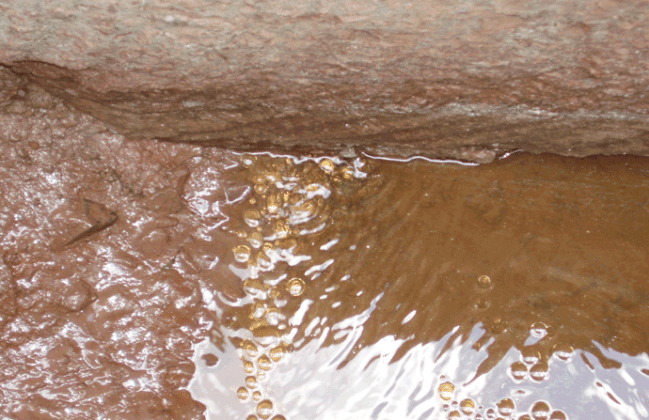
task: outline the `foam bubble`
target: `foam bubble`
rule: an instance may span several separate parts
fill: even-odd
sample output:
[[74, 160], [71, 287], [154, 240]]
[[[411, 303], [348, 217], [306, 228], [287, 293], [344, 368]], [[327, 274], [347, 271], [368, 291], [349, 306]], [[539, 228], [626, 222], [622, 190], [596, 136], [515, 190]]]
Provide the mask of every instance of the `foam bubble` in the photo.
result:
[[255, 389], [258, 385], [258, 383], [256, 377], [252, 376], [249, 376], [245, 379], [247, 387], [251, 389]]
[[452, 383], [448, 382], [445, 382], [439, 386], [438, 391], [441, 399], [445, 401], [448, 401], [452, 399], [454, 395], [455, 387]]
[[267, 419], [272, 415], [273, 411], [273, 403], [269, 400], [262, 400], [257, 406], [257, 415], [262, 419]]
[[550, 416], [550, 420], [567, 420], [567, 415], [563, 412], [559, 410], [554, 410]]
[[244, 400], [248, 399], [249, 395], [249, 392], [247, 388], [243, 387], [239, 387], [237, 390], [237, 395], [239, 399]]
[[331, 173], [335, 170], [335, 165], [332, 160], [328, 159], [322, 159], [319, 165], [322, 170], [327, 173]]
[[239, 245], [233, 249], [234, 256], [236, 261], [243, 263], [243, 262], [247, 262], [250, 257], [250, 255], [251, 251], [249, 247], [245, 245]]
[[271, 349], [270, 353], [270, 357], [274, 362], [278, 362], [280, 361], [284, 354], [284, 349], [280, 346]]
[[304, 292], [305, 288], [305, 282], [302, 280], [298, 278], [294, 278], [290, 280], [289, 281], [287, 285], [287, 289], [292, 296], [299, 296]]
[[507, 417], [512, 415], [515, 409], [515, 405], [512, 399], [508, 398], [506, 398], [501, 400], [496, 404], [500, 415]]
[[265, 355], [261, 355], [258, 359], [257, 361], [257, 365], [260, 369], [266, 371], [271, 369], [272, 364], [269, 358]]
[[536, 364], [530, 369], [530, 375], [532, 379], [539, 382], [548, 379], [549, 370], [548, 363], [541, 361]]
[[471, 416], [475, 412], [475, 408], [476, 406], [474, 401], [470, 399], [465, 399], [460, 402], [460, 408], [463, 414], [467, 416]]
[[542, 401], [537, 401], [533, 406], [531, 410], [534, 420], [548, 420], [550, 415], [550, 407], [546, 402]]
[[528, 368], [527, 367], [523, 362], [519, 361], [513, 363], [510, 367], [511, 374], [514, 379], [520, 381], [524, 380], [527, 376], [528, 372]]
[[491, 288], [491, 282], [492, 284], [490, 277], [485, 275], [483, 275], [478, 278], [478, 284], [481, 288], [486, 289]]

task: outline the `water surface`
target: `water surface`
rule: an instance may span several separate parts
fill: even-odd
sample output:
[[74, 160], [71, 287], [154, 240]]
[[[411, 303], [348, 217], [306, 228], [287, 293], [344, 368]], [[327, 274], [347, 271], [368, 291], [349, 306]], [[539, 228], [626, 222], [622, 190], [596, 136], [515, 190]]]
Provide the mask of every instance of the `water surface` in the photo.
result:
[[[518, 155], [476, 167], [447, 163], [380, 161], [368, 158], [307, 158], [245, 154], [224, 174], [231, 195], [206, 204], [201, 201], [200, 174], [193, 174], [184, 193], [190, 205], [220, 210], [220, 231], [227, 231], [227, 245], [210, 266], [222, 287], [202, 296], [215, 315], [212, 338], [195, 347], [196, 372], [189, 388], [193, 397], [206, 405], [208, 418], [275, 419], [536, 419], [637, 419], [649, 417], [649, 292], [647, 251], [649, 243], [649, 160], [635, 157], [595, 157], [580, 159], [551, 156]], [[175, 268], [182, 272], [186, 263], [177, 259]]]

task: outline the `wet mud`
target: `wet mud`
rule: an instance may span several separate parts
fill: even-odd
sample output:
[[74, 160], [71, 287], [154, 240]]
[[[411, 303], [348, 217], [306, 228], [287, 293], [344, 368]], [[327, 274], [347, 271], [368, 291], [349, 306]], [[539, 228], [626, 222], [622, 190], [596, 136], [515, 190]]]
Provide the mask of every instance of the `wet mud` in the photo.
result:
[[480, 166], [412, 160], [400, 163], [361, 156], [346, 158], [237, 154], [206, 147], [124, 139], [92, 120], [52, 103], [50, 109], [32, 112], [27, 130], [20, 114], [2, 114], [0, 152], [0, 415], [12, 419], [381, 419], [394, 418], [417, 419], [637, 419], [649, 417], [649, 293], [647, 249], [649, 242], [649, 160], [633, 156], [575, 158], [518, 154]]

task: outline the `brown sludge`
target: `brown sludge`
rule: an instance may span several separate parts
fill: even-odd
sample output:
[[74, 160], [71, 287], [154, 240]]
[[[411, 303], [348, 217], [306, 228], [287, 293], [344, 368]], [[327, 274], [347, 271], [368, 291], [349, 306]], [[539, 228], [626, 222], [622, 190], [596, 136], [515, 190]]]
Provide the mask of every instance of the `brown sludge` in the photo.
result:
[[[254, 157], [246, 167], [241, 157], [211, 148], [148, 141], [132, 142], [111, 133], [90, 118], [72, 113], [56, 102], [49, 109], [30, 111], [28, 128], [21, 113], [0, 114], [0, 247], [0, 414], [16, 419], [191, 419], [204, 417], [205, 408], [185, 389], [195, 373], [193, 345], [208, 339], [222, 350], [232, 340], [256, 363], [241, 365], [242, 375], [254, 374], [262, 379], [232, 384], [232, 394], [241, 386], [257, 386], [316, 338], [323, 338], [321, 347], [336, 346], [336, 340], [321, 331], [366, 310], [380, 293], [384, 294], [363, 326], [363, 334], [339, 366], [343, 370], [361, 351], [389, 335], [405, 340], [393, 357], [396, 362], [418, 344], [440, 340], [458, 327], [453, 336], [467, 338], [477, 324], [484, 325], [484, 336], [471, 346], [489, 355], [474, 374], [487, 374], [512, 347], [520, 353], [521, 362], [510, 367], [531, 382], [552, 386], [551, 355], [591, 354], [589, 361], [611, 369], [625, 368], [592, 342], [634, 357], [649, 351], [648, 263], [646, 253], [649, 240], [649, 161], [635, 157], [596, 157], [573, 159], [547, 155], [520, 155], [478, 167], [373, 161], [308, 160], [302, 164], [287, 158]], [[266, 390], [245, 393], [250, 414], [261, 418], [290, 417]], [[312, 258], [294, 265], [283, 262], [264, 272], [264, 251], [281, 249]], [[472, 394], [449, 412], [477, 412], [483, 408], [509, 410], [509, 402], [483, 400]], [[280, 327], [308, 299], [313, 302], [290, 338]], [[569, 408], [540, 401], [522, 409], [534, 416], [549, 407], [557, 419]], [[277, 190], [278, 182], [304, 184], [304, 197], [296, 199]], [[241, 279], [229, 267], [259, 267], [258, 276]], [[221, 355], [200, 355], [204, 366], [220, 366]], [[273, 322], [254, 324], [258, 309]], [[542, 337], [534, 345], [524, 345], [530, 334]], [[230, 331], [249, 331], [248, 342]], [[312, 224], [309, 231], [298, 226], [300, 219]], [[306, 329], [319, 316], [318, 329]], [[280, 278], [276, 288], [266, 282]], [[275, 309], [269, 303], [286, 301]]]

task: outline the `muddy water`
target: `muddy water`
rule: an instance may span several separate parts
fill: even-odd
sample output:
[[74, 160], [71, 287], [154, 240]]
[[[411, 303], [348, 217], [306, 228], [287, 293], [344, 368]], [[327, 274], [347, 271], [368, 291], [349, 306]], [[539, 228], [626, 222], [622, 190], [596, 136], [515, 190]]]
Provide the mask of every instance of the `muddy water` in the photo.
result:
[[204, 341], [196, 347], [197, 371], [189, 387], [193, 397], [207, 406], [208, 418], [275, 419], [431, 419], [454, 418], [491, 419], [632, 419], [649, 417], [649, 259], [649, 161], [630, 157], [596, 157], [578, 160], [549, 156], [518, 155], [479, 167], [418, 161], [403, 163], [360, 158], [345, 160], [326, 158], [309, 159], [247, 155], [225, 175], [243, 191], [224, 211], [228, 220], [223, 226], [235, 240], [219, 261], [221, 274], [240, 286], [216, 293], [211, 304], [225, 342]]
[[233, 154], [215, 149], [147, 141], [131, 142], [108, 131], [104, 126], [57, 105], [55, 109], [33, 111], [29, 116], [0, 113], [0, 417], [4, 419], [390, 419], [440, 419], [457, 417], [481, 419], [632, 419], [649, 417], [648, 262], [649, 160], [631, 157], [575, 159], [521, 154], [480, 167], [419, 161], [391, 162], [362, 157], [346, 159]]

